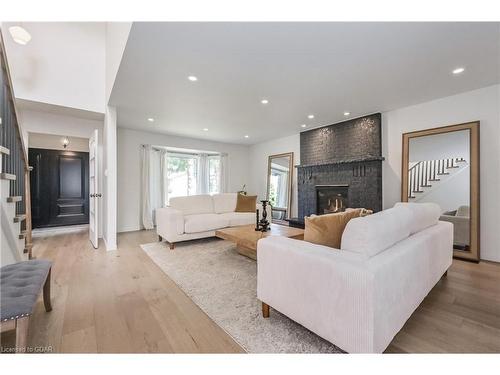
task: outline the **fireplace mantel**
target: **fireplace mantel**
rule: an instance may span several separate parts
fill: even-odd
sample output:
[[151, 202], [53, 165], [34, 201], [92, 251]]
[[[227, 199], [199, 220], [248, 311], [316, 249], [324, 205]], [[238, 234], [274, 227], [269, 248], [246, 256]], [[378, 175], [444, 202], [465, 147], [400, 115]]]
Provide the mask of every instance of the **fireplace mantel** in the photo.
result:
[[375, 161], [383, 161], [386, 159], [383, 157], [368, 157], [370, 158], [357, 159], [343, 160], [339, 161], [320, 164], [298, 165], [294, 166], [297, 168], [305, 168], [318, 167], [336, 165], [346, 164], [359, 163]]

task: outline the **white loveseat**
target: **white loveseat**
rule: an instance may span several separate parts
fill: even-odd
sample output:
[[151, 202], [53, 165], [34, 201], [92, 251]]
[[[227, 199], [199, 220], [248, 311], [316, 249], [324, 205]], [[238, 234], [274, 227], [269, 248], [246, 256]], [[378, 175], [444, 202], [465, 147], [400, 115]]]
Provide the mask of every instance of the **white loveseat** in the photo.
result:
[[453, 250], [453, 227], [451, 223], [438, 221], [440, 210], [438, 206], [431, 203], [407, 203], [366, 217], [353, 219], [347, 224], [342, 237], [340, 250], [293, 239], [277, 237], [268, 237], [258, 241], [258, 279], [257, 296], [263, 303], [263, 315], [268, 317], [269, 305], [273, 308], [344, 350], [355, 353], [378, 353], [383, 352], [414, 311], [451, 265]]
[[[257, 221], [255, 212], [235, 212], [237, 200], [237, 193], [224, 193], [226, 194], [206, 195], [199, 195], [171, 198], [168, 207], [157, 209], [156, 214], [157, 231], [160, 241], [163, 239], [170, 243], [170, 248], [173, 249], [176, 242], [178, 242], [214, 236], [216, 230], [223, 228], [230, 227], [253, 224]], [[261, 207], [258, 203], [256, 208]]]

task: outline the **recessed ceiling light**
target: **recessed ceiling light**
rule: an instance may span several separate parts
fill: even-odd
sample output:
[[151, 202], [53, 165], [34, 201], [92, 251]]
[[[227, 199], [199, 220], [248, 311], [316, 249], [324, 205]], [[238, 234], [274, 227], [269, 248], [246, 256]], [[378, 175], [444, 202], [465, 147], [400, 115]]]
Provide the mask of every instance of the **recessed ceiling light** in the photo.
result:
[[20, 26], [11, 26], [10, 28], [9, 26], [9, 31], [12, 37], [15, 42], [21, 45], [25, 45], [31, 40], [31, 36], [27, 30]]
[[148, 118], [147, 120], [150, 122], [154, 122], [154, 118]]
[[312, 114], [311, 114], [307, 116], [309, 119], [314, 119], [315, 116]]
[[203, 128], [203, 131], [207, 132], [209, 129], [207, 128]]
[[304, 128], [308, 125], [304, 124], [299, 125], [303, 128]]
[[249, 135], [245, 135], [244, 138], [249, 138]]
[[270, 101], [266, 99], [262, 99], [261, 102], [263, 104], [268, 104], [269, 102]]
[[350, 114], [350, 112], [344, 112], [344, 116], [349, 116]]
[[463, 73], [465, 70], [465, 68], [461, 67], [455, 69], [451, 72], [456, 75], [459, 74]]
[[198, 80], [199, 79], [195, 76], [190, 75], [190, 76], [187, 77], [189, 81], [190, 81], [194, 82]]

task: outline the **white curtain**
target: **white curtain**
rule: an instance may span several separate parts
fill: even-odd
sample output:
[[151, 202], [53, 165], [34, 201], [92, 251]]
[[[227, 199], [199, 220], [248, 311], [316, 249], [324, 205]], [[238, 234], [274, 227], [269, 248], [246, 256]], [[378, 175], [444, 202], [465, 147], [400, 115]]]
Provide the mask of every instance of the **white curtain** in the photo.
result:
[[220, 167], [219, 178], [220, 193], [224, 193], [228, 192], [228, 154], [222, 153], [224, 154], [220, 154]]
[[154, 229], [153, 215], [151, 207], [151, 202], [150, 195], [151, 189], [150, 168], [151, 150], [151, 145], [143, 145], [141, 148], [141, 163], [142, 171], [141, 176], [142, 194], [141, 198], [142, 202], [142, 224], [145, 229]]
[[168, 152], [165, 150], [161, 150], [160, 168], [161, 188], [161, 198], [162, 206], [160, 207], [163, 207], [167, 206], [168, 198], [168, 179], [167, 160]]
[[153, 149], [150, 144], [142, 146], [142, 223], [145, 229], [153, 229], [156, 222], [156, 209], [166, 206], [168, 190], [168, 184], [166, 160], [166, 150]]
[[209, 185], [208, 187], [209, 182], [208, 159], [208, 154], [199, 154], [198, 157], [197, 180], [197, 194], [208, 194], [209, 190]]
[[168, 180], [166, 175], [167, 171], [166, 164], [166, 150], [153, 148], [151, 151], [150, 162], [150, 206], [152, 213], [153, 224], [156, 225], [156, 210], [166, 206], [167, 190]]

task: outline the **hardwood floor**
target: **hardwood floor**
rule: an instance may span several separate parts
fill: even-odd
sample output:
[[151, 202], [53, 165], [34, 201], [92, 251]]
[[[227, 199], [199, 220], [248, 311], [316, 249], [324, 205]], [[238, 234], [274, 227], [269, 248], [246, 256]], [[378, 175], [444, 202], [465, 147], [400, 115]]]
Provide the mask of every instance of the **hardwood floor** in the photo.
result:
[[[44, 313], [43, 302], [39, 301], [30, 323], [29, 346], [52, 347], [53, 352], [128, 353], [160, 352], [167, 353], [234, 353], [243, 352], [242, 348], [236, 343], [182, 292], [149, 258], [140, 248], [139, 244], [157, 241], [157, 235], [151, 231], [125, 233], [118, 236], [118, 251], [105, 252], [103, 245], [99, 250], [94, 250], [88, 240], [87, 232], [60, 234], [34, 239], [33, 253], [35, 257], [54, 260], [52, 272], [52, 298], [53, 312]], [[13, 334], [2, 336], [2, 346], [14, 345]]]
[[[32, 317], [30, 327], [29, 346], [51, 347], [53, 352], [88, 352], [111, 353], [119, 352], [208, 353], [234, 353], [243, 352], [242, 348], [236, 343], [201, 310], [158, 268], [140, 248], [139, 244], [157, 241], [157, 235], [150, 230], [118, 234], [118, 251], [93, 250], [88, 240], [87, 232], [52, 234], [34, 240], [33, 254], [38, 258], [46, 258], [54, 261], [52, 274], [53, 312], [46, 313], [40, 300]], [[455, 260], [447, 276], [439, 282], [388, 347], [387, 352], [437, 352], [500, 352], [500, 265], [486, 262], [476, 264]], [[14, 334], [2, 334], [3, 348], [13, 345]]]

